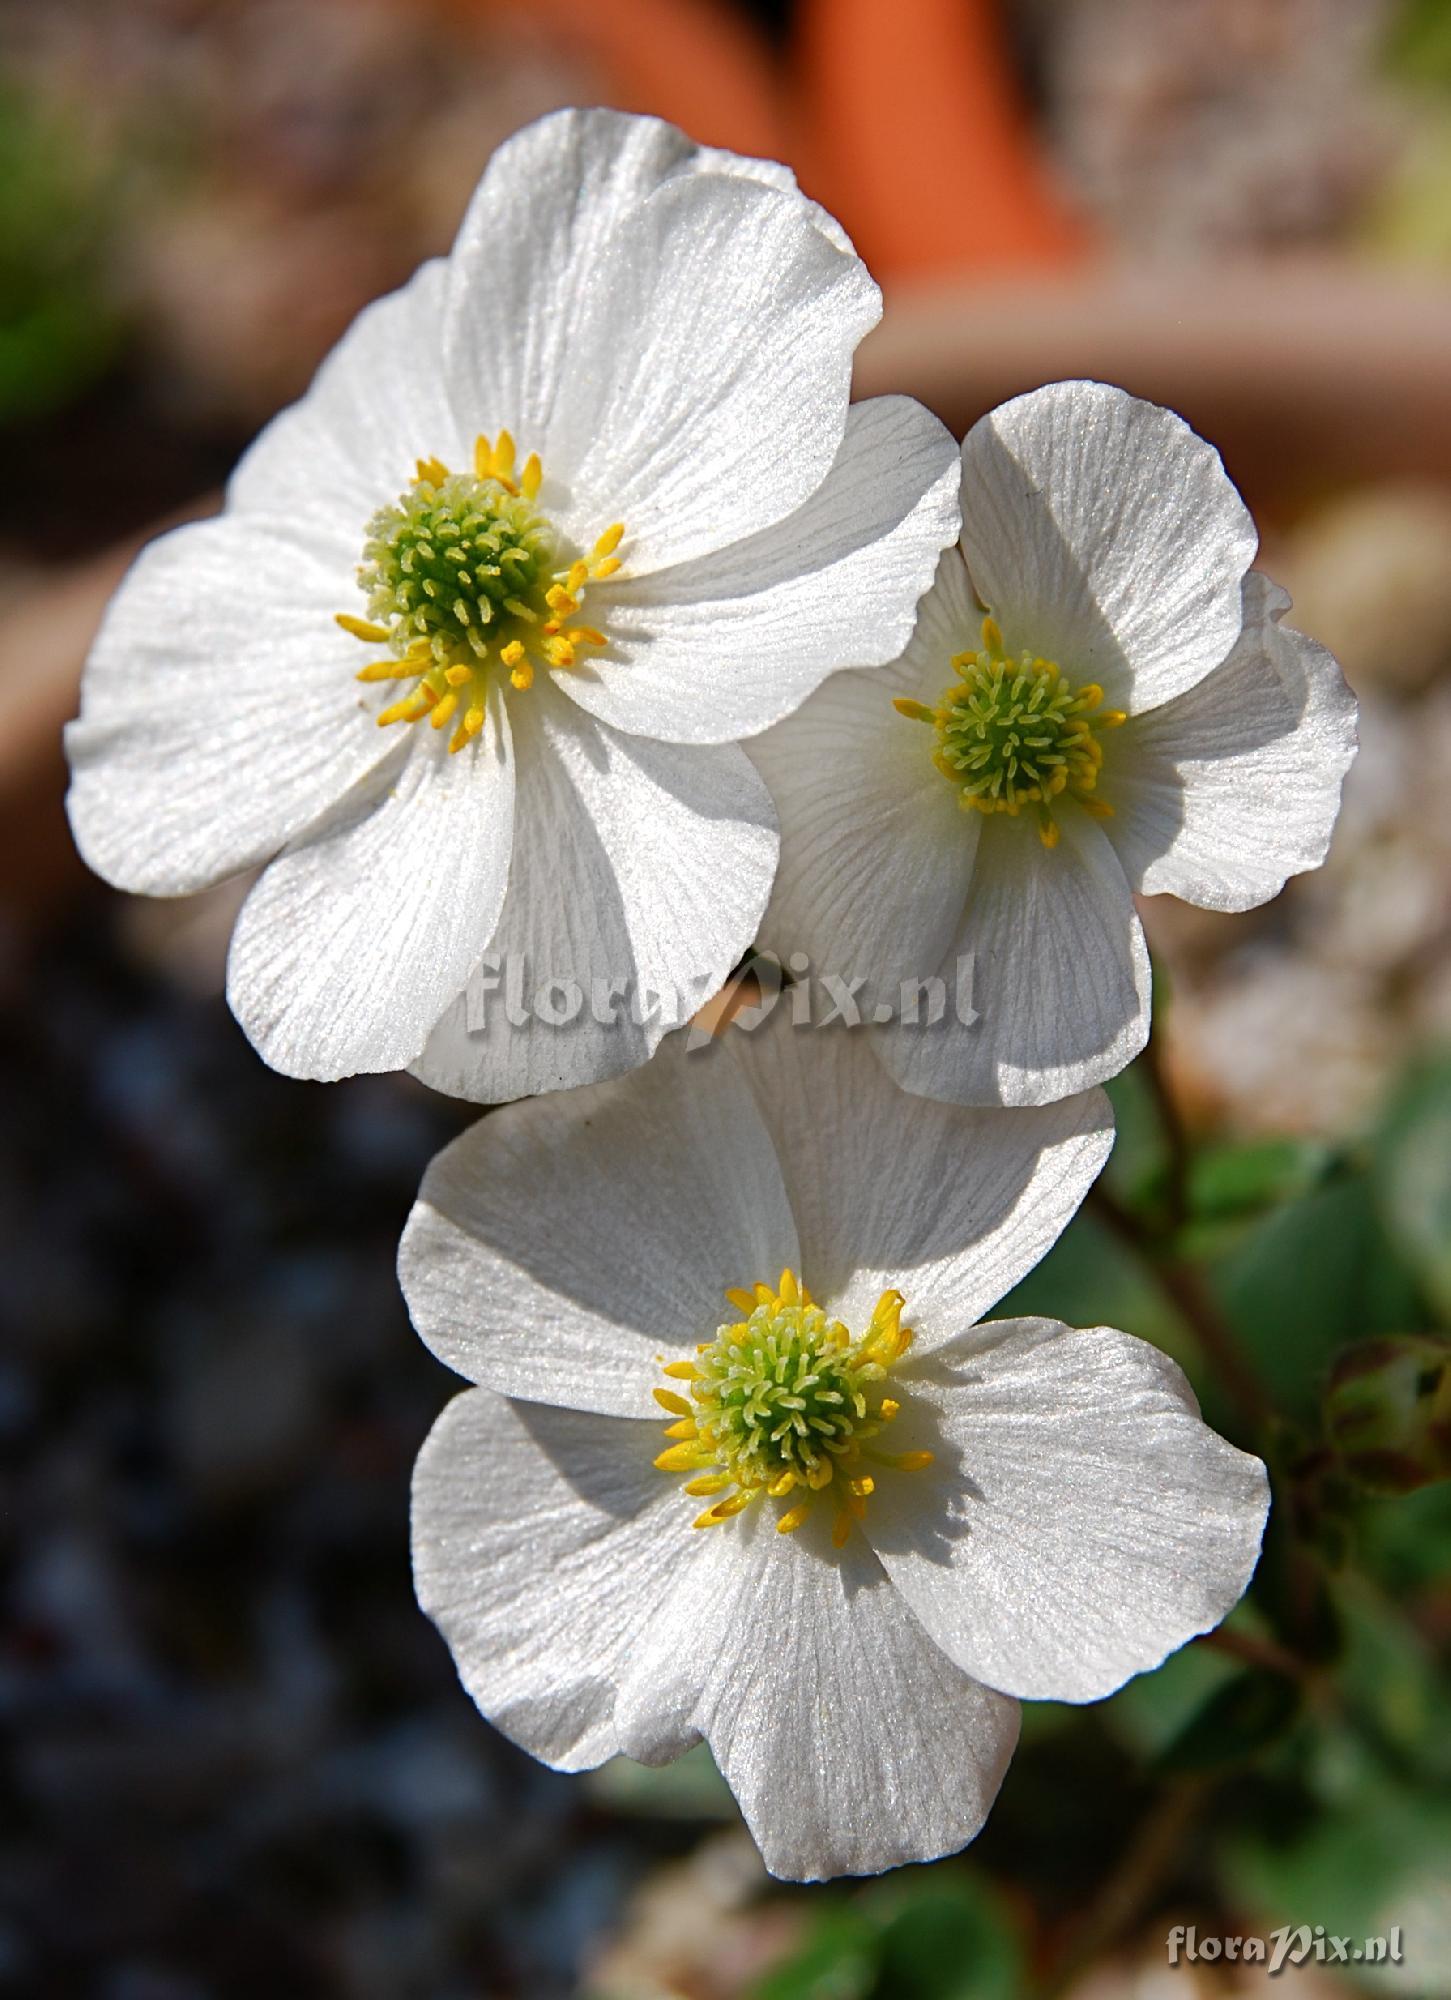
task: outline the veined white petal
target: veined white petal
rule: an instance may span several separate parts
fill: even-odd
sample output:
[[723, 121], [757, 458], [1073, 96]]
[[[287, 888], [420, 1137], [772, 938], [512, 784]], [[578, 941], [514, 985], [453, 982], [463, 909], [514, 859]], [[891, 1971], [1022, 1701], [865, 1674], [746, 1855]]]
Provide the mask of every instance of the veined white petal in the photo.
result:
[[320, 367], [307, 394], [266, 426], [235, 468], [226, 492], [230, 510], [256, 516], [341, 569], [349, 589], [331, 608], [363, 615], [354, 575], [370, 518], [409, 486], [417, 460], [437, 456], [458, 470], [468, 467], [474, 434], [456, 421], [439, 358], [447, 272], [442, 259], [426, 263], [403, 288], [366, 306]]
[[67, 807], [77, 844], [90, 866], [115, 885], [139, 893], [170, 895], [190, 892], [267, 859], [377, 764], [388, 751], [353, 678], [364, 657], [357, 643], [339, 630], [332, 616], [355, 592], [350, 573], [320, 563], [285, 536], [251, 521], [227, 518], [185, 525], [144, 549], [111, 601], [87, 664], [80, 717], [65, 732], [73, 779]]
[[941, 974], [952, 991], [966, 955], [972, 960], [971, 1000], [979, 1019], [965, 1026], [951, 1007], [932, 1028], [887, 1027], [873, 1041], [888, 1070], [908, 1091], [965, 1104], [1035, 1105], [1117, 1075], [1143, 1046], [1148, 1034], [1150, 962], [1123, 869], [1098, 824], [1073, 805], [1057, 814], [1061, 842], [1051, 853], [1042, 847], [1032, 816], [985, 818], [963, 924]]
[[936, 977], [962, 924], [982, 816], [959, 812], [953, 792], [930, 763], [933, 733], [897, 713], [891, 702], [906, 687], [901, 663], [882, 670], [835, 674], [798, 711], [746, 746], [771, 793], [781, 828], [781, 858], [760, 941], [784, 961], [804, 954], [813, 978], [866, 979], [874, 1005], [901, 1005], [904, 983]]
[[1275, 896], [1288, 877], [1319, 865], [1325, 856], [1337, 816], [1342, 783], [1356, 748], [1356, 705], [1332, 656], [1312, 639], [1280, 623], [1290, 599], [1264, 576], [1253, 571], [1243, 583], [1244, 628], [1227, 661], [1191, 690], [1128, 724], [1114, 743], [1115, 763], [1112, 791], [1117, 816], [1107, 830], [1133, 885], [1145, 893], [1172, 893], [1200, 906], [1221, 910], [1246, 910]]
[[558, 1769], [579, 1770], [598, 1764], [620, 1748], [614, 1722], [615, 1690], [677, 1568], [709, 1557], [678, 1483], [653, 1468], [660, 1432], [650, 1424], [508, 1401], [483, 1388], [457, 1395], [438, 1419], [419, 1456], [413, 1479], [412, 1532], [414, 1579], [419, 1602], [444, 1636], [463, 1684], [485, 1715], [513, 1741]]
[[1191, 687], [1225, 659], [1240, 630], [1240, 585], [1257, 549], [1255, 527], [1214, 450], [1171, 412], [1100, 383], [1066, 381], [1015, 398], [975, 424], [963, 445], [963, 547], [976, 589], [999, 623], [1009, 648], [1053, 660], [1073, 683], [1098, 682], [1113, 705], [1135, 712], [1152, 708]]
[[934, 1638], [965, 1671], [1018, 1698], [1090, 1701], [1104, 1696], [1225, 1616], [1246, 1588], [1257, 1561], [1268, 1501], [1265, 1467], [1203, 1425], [1191, 1390], [1177, 1366], [1152, 1346], [1112, 1329], [1072, 1330], [1049, 1320], [988, 1322], [947, 1349], [900, 1363], [903, 1411], [893, 1435], [894, 1448], [930, 1444], [937, 1461], [924, 1472], [878, 1482], [865, 1530], [889, 1574]]
[[273, 862], [246, 900], [234, 931], [228, 967], [228, 1002], [251, 1040], [274, 1069], [319, 1080], [403, 1067], [417, 1055], [432, 1025], [468, 977], [497, 924], [509, 869], [516, 781], [507, 714], [496, 685], [490, 684], [484, 729], [455, 756], [425, 721], [415, 725], [381, 780], [346, 797], [302, 840]]
[[[584, 715], [543, 680], [513, 706], [514, 744], [521, 775], [509, 888], [485, 965], [492, 992], [478, 978], [437, 1024], [414, 1070], [437, 1088], [487, 1103], [599, 1080], [637, 1066], [716, 991], [755, 937], [778, 855], [774, 818], [764, 786], [738, 746], [683, 749], [621, 734]], [[515, 978], [525, 998], [521, 1008], [509, 992]]]
[[583, 545], [616, 520], [627, 528], [621, 557], [633, 577], [690, 560], [784, 520], [816, 490], [831, 468], [844, 435], [853, 351], [880, 311], [879, 295], [860, 262], [831, 246], [798, 199], [739, 176], [700, 175], [668, 181], [620, 225], [584, 294], [538, 448], [546, 468], [565, 488], [553, 518]]
[[713, 554], [635, 579], [625, 578], [590, 592], [590, 606], [611, 635], [609, 649], [563, 685], [582, 706], [623, 728], [676, 741], [719, 742], [754, 734], [794, 708], [837, 667], [878, 665], [900, 652], [912, 631], [916, 604], [932, 580], [940, 552], [959, 531], [957, 454], [949, 433], [929, 412], [907, 399], [893, 396], [853, 406], [836, 459], [818, 489], [788, 518]]
[[898, 1089], [872, 1055], [877, 1030], [792, 1026], [789, 993], [754, 1033], [734, 1029], [700, 1059], [700, 1069], [736, 1063], [749, 1078], [776, 1150], [806, 1263], [795, 1267], [815, 1295], [860, 1333], [881, 1291], [898, 1286], [907, 1296], [906, 1318], [924, 1349], [962, 1332], [1036, 1263], [1064, 1228], [1100, 1170], [1112, 1143], [1112, 1116], [1101, 1092], [1007, 1115], [915, 1100]]
[[858, 1534], [837, 1554], [824, 1542], [825, 1521], [812, 1520], [793, 1536], [778, 1535], [769, 1511], [759, 1507], [701, 1535], [710, 1556], [669, 1577], [646, 1641], [624, 1666], [615, 1723], [623, 1749], [652, 1759], [704, 1734], [772, 1873], [795, 1881], [870, 1873], [955, 1852], [979, 1831], [1003, 1778], [1018, 1733], [1018, 1706], [961, 1674], [925, 1633]]
[[767, 1129], [735, 1066], [689, 1050], [683, 1036], [666, 1043], [652, 1062], [625, 1078], [503, 1108], [454, 1141], [430, 1166], [400, 1247], [399, 1278], [420, 1336], [449, 1367], [507, 1393], [635, 1418], [653, 1411], [652, 1389], [663, 1384], [657, 1359], [682, 1360], [732, 1314], [723, 1292], [799, 1268], [800, 1246]]
[[776, 163], [697, 146], [676, 128], [658, 119], [601, 108], [568, 108], [527, 125], [496, 149], [469, 204], [450, 256], [447, 302], [440, 324], [449, 378], [458, 407], [477, 432], [511, 428], [524, 449], [540, 448], [562, 378], [577, 361], [577, 327], [589, 292], [610, 254], [613, 236], [643, 201], [669, 181], [701, 174], [741, 176], [793, 196], [837, 250], [853, 255], [845, 235], [826, 213], [799, 196], [792, 171]]

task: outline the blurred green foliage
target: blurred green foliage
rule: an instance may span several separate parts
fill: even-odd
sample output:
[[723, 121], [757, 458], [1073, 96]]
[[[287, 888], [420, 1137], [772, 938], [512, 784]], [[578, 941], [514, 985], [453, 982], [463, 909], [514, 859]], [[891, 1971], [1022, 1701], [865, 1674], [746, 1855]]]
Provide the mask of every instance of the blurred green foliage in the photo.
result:
[[123, 322], [107, 277], [106, 251], [114, 210], [99, 163], [92, 156], [83, 132], [75, 131], [53, 110], [43, 109], [14, 92], [0, 89], [0, 424], [40, 416], [77, 395], [101, 374], [116, 351]]

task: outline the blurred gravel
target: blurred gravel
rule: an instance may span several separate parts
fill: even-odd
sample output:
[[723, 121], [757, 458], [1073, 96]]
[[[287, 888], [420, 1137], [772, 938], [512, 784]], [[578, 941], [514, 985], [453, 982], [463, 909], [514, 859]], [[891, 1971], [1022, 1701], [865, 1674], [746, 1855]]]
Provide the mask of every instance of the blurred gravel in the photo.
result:
[[394, 1284], [393, 1249], [424, 1163], [469, 1114], [397, 1078], [305, 1087], [266, 1072], [216, 1000], [189, 998], [130, 969], [112, 944], [118, 905], [97, 894], [37, 960], [0, 952], [0, 1057], [12, 1082], [0, 1153], [0, 1439], [4, 1621], [0, 1641], [0, 1992], [120, 2000], [357, 1996], [362, 2000], [564, 1994], [648, 1863], [687, 1844], [689, 1830], [602, 1812], [586, 1788], [517, 1754], [478, 1717], [412, 1595], [407, 1556], [408, 1482], [414, 1453], [454, 1384], [411, 1334]]

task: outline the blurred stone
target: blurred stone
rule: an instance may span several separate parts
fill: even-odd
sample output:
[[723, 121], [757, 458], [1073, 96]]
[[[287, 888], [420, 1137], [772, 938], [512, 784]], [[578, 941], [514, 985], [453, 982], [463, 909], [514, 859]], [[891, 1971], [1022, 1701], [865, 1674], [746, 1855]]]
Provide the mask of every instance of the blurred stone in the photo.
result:
[[1415, 692], [1451, 667], [1451, 487], [1409, 482], [1361, 488], [1309, 513], [1286, 538], [1278, 575], [1295, 599], [1290, 622], [1316, 636], [1335, 653], [1357, 691], [1380, 686]]

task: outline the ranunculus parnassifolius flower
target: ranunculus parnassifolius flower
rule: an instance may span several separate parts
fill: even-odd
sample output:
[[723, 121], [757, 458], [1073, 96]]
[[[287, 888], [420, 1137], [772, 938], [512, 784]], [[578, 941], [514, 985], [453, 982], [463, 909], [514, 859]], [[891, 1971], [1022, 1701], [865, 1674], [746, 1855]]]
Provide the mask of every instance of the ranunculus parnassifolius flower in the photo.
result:
[[[72, 824], [86, 859], [120, 887], [173, 895], [267, 862], [235, 928], [227, 985], [234, 1012], [269, 1063], [312, 1078], [405, 1066], [456, 1093], [498, 1100], [628, 1069], [715, 989], [756, 933], [778, 852], [770, 799], [738, 741], [788, 713], [855, 647], [881, 662], [899, 652], [958, 518], [954, 444], [937, 420], [905, 398], [847, 406], [853, 349], [880, 313], [878, 290], [835, 222], [800, 195], [786, 169], [692, 146], [668, 125], [608, 112], [564, 112], [527, 128], [497, 152], [449, 254], [359, 316], [302, 401], [267, 427], [234, 474], [223, 518], [170, 533], [145, 551], [114, 600], [87, 668], [81, 718], [69, 731]], [[586, 1011], [569, 1028], [472, 1011], [460, 997], [487, 953], [522, 961], [530, 982], [629, 983], [646, 1004]]]
[[415, 1584], [477, 1704], [507, 1735], [557, 1768], [582, 1769], [617, 1753], [661, 1763], [706, 1738], [772, 1871], [803, 1880], [879, 1870], [957, 1850], [981, 1827], [1016, 1743], [1020, 1697], [1095, 1700], [1220, 1619], [1240, 1596], [1255, 1564], [1267, 1501], [1264, 1468], [1206, 1428], [1180, 1370], [1155, 1349], [1118, 1331], [979, 1317], [1044, 1255], [1102, 1166], [1112, 1134], [1099, 1092], [1013, 1112], [914, 1101], [891, 1082], [858, 1033], [793, 1031], [779, 1011], [764, 1028], [699, 1054], [675, 1038], [631, 1077], [502, 1109], [459, 1139], [431, 1166], [401, 1245], [400, 1274], [416, 1326], [437, 1355], [476, 1384], [448, 1405], [420, 1455], [412, 1493]]
[[881, 669], [835, 675], [796, 713], [749, 747], [777, 802], [783, 851], [763, 941], [783, 954], [803, 953], [816, 974], [867, 975], [889, 1006], [898, 983], [936, 977], [972, 997], [930, 1026], [896, 1022], [869, 1037], [891, 1072], [912, 1091], [967, 1104], [1043, 1102], [1116, 1074], [1144, 1046], [1150, 973], [1133, 893], [1170, 893], [1212, 910], [1246, 910], [1325, 857], [1355, 739], [1355, 707], [1335, 662], [1321, 646], [1280, 622], [1289, 599], [1250, 565], [1258, 545], [1252, 521], [1213, 449], [1170, 412], [1098, 383], [1069, 381], [1016, 398], [978, 422], [963, 444], [961, 545], [946, 552], [902, 658]]

